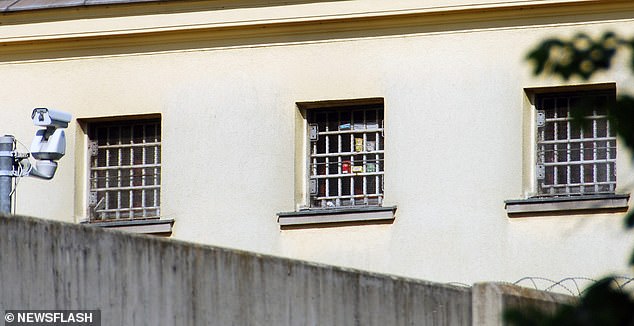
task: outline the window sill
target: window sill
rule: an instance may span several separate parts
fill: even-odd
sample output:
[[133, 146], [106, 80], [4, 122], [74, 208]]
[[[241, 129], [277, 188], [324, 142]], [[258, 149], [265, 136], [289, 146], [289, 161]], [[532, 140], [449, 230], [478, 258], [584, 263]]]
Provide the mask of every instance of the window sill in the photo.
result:
[[174, 221], [173, 219], [146, 219], [142, 220], [123, 220], [103, 222], [85, 222], [81, 224], [92, 226], [101, 227], [109, 229], [119, 230], [133, 233], [148, 234], [171, 234]]
[[559, 215], [582, 214], [603, 213], [624, 212], [628, 210], [628, 206], [629, 194], [609, 194], [605, 195], [591, 195], [558, 197], [536, 197], [520, 200], [505, 200], [505, 207], [509, 217], [521, 217], [545, 215]]
[[355, 224], [382, 223], [392, 223], [395, 218], [396, 206], [384, 207], [367, 207], [340, 208], [324, 209], [310, 209], [293, 212], [282, 212], [278, 213], [278, 222], [282, 228], [289, 227], [295, 227], [334, 226], [338, 226], [344, 224]]

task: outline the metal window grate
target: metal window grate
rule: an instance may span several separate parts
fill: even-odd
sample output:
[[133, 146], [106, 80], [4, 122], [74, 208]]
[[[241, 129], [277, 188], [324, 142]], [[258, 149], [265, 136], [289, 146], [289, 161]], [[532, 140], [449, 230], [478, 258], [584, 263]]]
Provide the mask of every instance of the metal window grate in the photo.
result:
[[[616, 186], [616, 138], [607, 118], [605, 105], [613, 100], [615, 94], [610, 91], [587, 93], [539, 95], [537, 99], [538, 118], [537, 137], [537, 172], [538, 194], [544, 196], [571, 195], [614, 193]], [[586, 107], [585, 113], [587, 122], [583, 128], [572, 123], [571, 113], [580, 109]]]
[[152, 218], [160, 216], [161, 134], [160, 119], [121, 121], [90, 124], [89, 130], [90, 148], [90, 196], [89, 200], [90, 212], [90, 220], [97, 221]]
[[384, 153], [383, 116], [383, 105], [355, 107], [334, 109], [314, 110], [309, 110], [310, 164], [310, 207], [317, 208], [367, 206], [378, 206], [382, 204], [383, 196]]

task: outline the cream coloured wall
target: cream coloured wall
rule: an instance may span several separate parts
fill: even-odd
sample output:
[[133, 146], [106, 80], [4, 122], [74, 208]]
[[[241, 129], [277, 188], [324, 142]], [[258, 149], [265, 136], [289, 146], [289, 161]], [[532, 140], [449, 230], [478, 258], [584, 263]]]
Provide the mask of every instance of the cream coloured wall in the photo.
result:
[[[28, 115], [33, 107], [48, 106], [72, 112], [76, 119], [151, 113], [162, 114], [162, 215], [175, 220], [173, 238], [423, 279], [469, 283], [484, 280], [514, 281], [526, 275], [558, 279], [573, 276], [595, 277], [610, 271], [623, 272], [634, 237], [623, 232], [621, 214], [608, 214], [508, 219], [503, 200], [523, 198], [525, 191], [525, 146], [528, 121], [524, 88], [563, 85], [562, 81], [531, 77], [528, 64], [523, 60], [530, 46], [551, 35], [570, 35], [581, 29], [595, 34], [607, 29], [628, 33], [634, 26], [634, 19], [625, 18], [627, 11], [616, 14], [611, 10], [570, 18], [527, 17], [507, 11], [503, 20], [496, 11], [456, 12], [437, 25], [424, 24], [425, 19], [440, 21], [437, 16], [397, 16], [399, 8], [394, 6], [391, 19], [300, 25], [270, 25], [274, 31], [261, 38], [246, 26], [239, 31], [206, 29], [184, 44], [190, 33], [131, 35], [136, 44], [113, 37], [23, 43], [5, 40], [10, 47], [0, 52], [1, 131], [11, 133], [28, 146], [34, 130]], [[394, 224], [280, 230], [275, 213], [294, 210], [298, 204], [296, 175], [304, 175], [295, 158], [302, 141], [295, 136], [300, 119], [296, 102], [381, 97], [385, 99], [386, 155], [385, 204], [398, 206]], [[17, 213], [75, 222], [85, 219], [85, 136], [75, 123], [68, 130], [69, 151], [60, 164], [58, 175], [50, 182], [24, 178], [18, 186]], [[590, 83], [615, 82], [620, 90], [633, 80], [623, 65], [615, 72], [597, 77]], [[631, 184], [634, 169], [626, 152], [619, 151], [619, 185]], [[301, 5], [297, 11], [307, 17], [319, 5]], [[388, 10], [373, 1], [359, 1], [378, 12]], [[249, 15], [263, 14], [265, 8], [243, 9]], [[326, 3], [325, 8], [331, 10], [345, 4]], [[39, 44], [55, 51], [37, 53]], [[105, 23], [93, 29], [114, 30]], [[240, 42], [222, 35], [241, 35]], [[106, 22], [117, 25], [116, 18], [102, 18]], [[52, 22], [72, 28], [72, 22]], [[279, 12], [293, 13], [293, 5]], [[457, 23], [459, 17], [472, 20]], [[292, 29], [304, 32], [293, 36]]]
[[109, 34], [114, 35], [142, 32], [202, 29], [210, 27], [247, 26], [261, 23], [300, 22], [332, 19], [386, 16], [396, 13], [401, 14], [433, 14], [460, 11], [513, 8], [530, 6], [555, 5], [589, 2], [585, 0], [521, 0], [500, 2], [495, 0], [394, 0], [389, 2], [378, 0], [335, 1], [311, 0], [272, 1], [260, 0], [245, 1], [221, 0], [208, 1], [206, 0], [168, 1], [143, 6], [124, 4], [96, 9], [89, 7], [76, 6], [68, 8], [59, 8], [54, 11], [35, 11], [4, 15], [3, 20], [4, 24], [0, 26], [0, 40], [7, 41], [32, 40], [44, 38], [48, 39]]

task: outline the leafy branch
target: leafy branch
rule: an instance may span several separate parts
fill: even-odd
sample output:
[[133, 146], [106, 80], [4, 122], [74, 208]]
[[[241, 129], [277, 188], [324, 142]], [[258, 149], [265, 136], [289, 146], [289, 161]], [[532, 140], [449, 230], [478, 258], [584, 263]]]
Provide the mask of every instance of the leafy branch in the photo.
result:
[[[534, 75], [560, 77], [566, 80], [577, 78], [587, 81], [596, 74], [610, 69], [617, 54], [624, 50], [629, 51], [630, 70], [634, 74], [634, 39], [626, 39], [612, 32], [607, 32], [596, 39], [581, 33], [569, 39], [552, 38], [545, 40], [528, 53], [527, 59], [532, 63]], [[616, 287], [613, 277], [606, 277], [593, 285], [581, 296], [576, 304], [562, 306], [552, 314], [533, 308], [507, 310], [504, 315], [505, 321], [512, 325], [524, 326], [535, 325], [634, 325], [634, 298], [628, 293]], [[622, 94], [617, 97], [615, 102], [606, 105], [611, 126], [624, 144], [634, 153], [634, 96]], [[630, 212], [625, 218], [625, 226], [629, 229], [634, 228], [634, 212]], [[586, 115], [582, 112], [572, 119], [583, 128], [583, 120]], [[634, 267], [634, 251], [630, 258], [629, 264]], [[587, 106], [597, 105], [594, 103]]]
[[[634, 74], [634, 39], [626, 39], [612, 32], [606, 32], [601, 36], [595, 39], [581, 32], [570, 39], [551, 38], [543, 41], [527, 54], [527, 60], [532, 63], [534, 75], [551, 76], [560, 77], [567, 80], [577, 77], [583, 80], [587, 80], [597, 73], [609, 70], [617, 53], [628, 49], [630, 57], [630, 69]], [[627, 147], [634, 151], [634, 96], [624, 94], [618, 96], [615, 103], [611, 103], [607, 108], [608, 118], [616, 133]], [[627, 228], [634, 228], [634, 214], [632, 213], [626, 217], [625, 222]], [[574, 119], [583, 126], [583, 112]], [[630, 263], [634, 265], [634, 254]]]

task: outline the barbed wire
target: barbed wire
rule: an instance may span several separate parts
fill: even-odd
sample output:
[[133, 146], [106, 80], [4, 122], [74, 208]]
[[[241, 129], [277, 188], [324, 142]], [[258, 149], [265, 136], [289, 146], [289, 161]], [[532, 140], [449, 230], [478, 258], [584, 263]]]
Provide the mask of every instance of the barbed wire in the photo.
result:
[[449, 283], [445, 283], [445, 284], [453, 286], [462, 287], [470, 288], [473, 286], [462, 282], [447, 282]]
[[[512, 283], [506, 282], [505, 283], [532, 288], [541, 291], [566, 293], [575, 296], [582, 296], [592, 284], [599, 282], [599, 280], [580, 276], [564, 278], [558, 281], [543, 277], [532, 277], [524, 277]], [[610, 276], [615, 287], [622, 291], [634, 290], [634, 277], [626, 276]], [[462, 282], [446, 282], [447, 285], [469, 288], [473, 286]], [[524, 285], [528, 282], [529, 286]]]
[[[573, 296], [582, 296], [588, 287], [594, 283], [598, 282], [598, 280], [586, 277], [567, 277], [557, 281], [542, 277], [524, 277], [512, 283], [513, 285], [526, 286], [522, 284], [529, 282], [534, 289], [549, 292], [566, 292]], [[614, 286], [621, 291], [625, 291], [630, 289], [634, 289], [634, 278], [627, 276], [611, 276]]]

